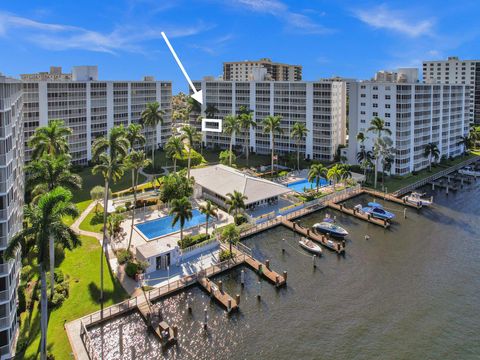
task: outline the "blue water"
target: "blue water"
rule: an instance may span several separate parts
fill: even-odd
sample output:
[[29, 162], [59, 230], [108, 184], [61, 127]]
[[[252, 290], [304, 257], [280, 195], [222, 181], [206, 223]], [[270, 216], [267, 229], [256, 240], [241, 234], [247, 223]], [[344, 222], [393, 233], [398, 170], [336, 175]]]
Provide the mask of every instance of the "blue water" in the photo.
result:
[[[180, 224], [179, 220], [173, 227], [172, 222], [173, 216], [169, 215], [157, 219], [142, 223], [137, 225], [137, 229], [143, 233], [145, 237], [151, 240], [164, 235], [175, 232], [180, 231]], [[185, 222], [184, 229], [190, 228], [206, 222], [206, 216], [196, 209], [192, 210], [192, 218]]]
[[[303, 193], [305, 188], [310, 189], [315, 189], [316, 185], [315, 181], [311, 182], [307, 179], [304, 179], [288, 184], [287, 187], [290, 188], [295, 191], [301, 193]], [[326, 179], [322, 178], [321, 177], [319, 185], [320, 187], [328, 185], [328, 183]]]

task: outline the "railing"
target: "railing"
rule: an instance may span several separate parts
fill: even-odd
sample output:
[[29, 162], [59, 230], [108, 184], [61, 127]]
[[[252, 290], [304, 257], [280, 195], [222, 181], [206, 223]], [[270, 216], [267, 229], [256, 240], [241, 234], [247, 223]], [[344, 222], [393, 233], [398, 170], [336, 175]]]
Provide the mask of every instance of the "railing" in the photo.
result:
[[128, 299], [120, 303], [111, 306], [103, 310], [103, 315], [101, 310], [93, 313], [85, 317], [81, 320], [86, 327], [90, 325], [111, 317], [116, 316], [127, 311], [131, 310], [136, 307], [138, 302], [137, 297]]
[[253, 258], [253, 254], [252, 249], [248, 247], [244, 244], [240, 242], [238, 242], [235, 246], [240, 252], [245, 254], [251, 258]]
[[218, 241], [216, 238], [211, 238], [202, 242], [191, 246], [181, 250], [182, 254], [184, 254], [190, 252], [194, 250], [205, 246]]
[[81, 325], [80, 336], [84, 345], [88, 355], [91, 360], [95, 360], [99, 359], [100, 360], [101, 358], [97, 353], [96, 349], [93, 347], [91, 338], [85, 325], [81, 320]]

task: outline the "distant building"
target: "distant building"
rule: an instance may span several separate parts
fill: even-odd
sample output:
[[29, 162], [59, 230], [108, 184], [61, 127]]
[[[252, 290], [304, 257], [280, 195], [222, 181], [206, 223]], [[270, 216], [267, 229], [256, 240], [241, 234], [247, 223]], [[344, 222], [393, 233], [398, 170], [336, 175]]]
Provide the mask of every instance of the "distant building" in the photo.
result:
[[462, 84], [470, 86], [470, 97], [472, 105], [470, 111], [470, 121], [480, 124], [480, 60], [461, 60], [457, 57], [448, 57], [448, 60], [428, 61], [423, 61], [423, 80], [425, 83]]
[[[261, 154], [271, 154], [271, 142], [270, 135], [263, 132], [262, 122], [267, 115], [281, 115], [281, 126], [284, 134], [275, 134], [275, 153], [280, 154], [287, 154], [296, 152], [296, 140], [291, 137], [292, 126], [297, 122], [303, 122], [309, 131], [306, 136], [299, 144], [301, 154], [306, 158], [327, 161], [333, 160], [339, 146], [346, 143], [346, 83], [342, 81], [316, 81], [312, 82], [298, 81], [285, 82], [281, 81], [274, 82], [270, 81], [210, 81], [205, 80], [194, 82], [196, 88], [203, 91], [204, 101], [202, 107], [203, 115], [208, 105], [213, 105], [218, 111], [213, 118], [222, 119], [229, 114], [238, 114], [241, 106], [251, 109], [257, 126], [250, 129], [249, 135], [243, 132], [236, 134], [234, 141], [235, 147], [240, 150], [245, 147], [247, 135], [251, 151]], [[205, 132], [203, 141], [207, 147], [216, 147], [227, 149], [231, 138], [222, 133]], [[191, 123], [200, 129], [197, 119], [198, 114], [191, 114]]]
[[[47, 125], [48, 121], [54, 119], [64, 120], [66, 125], [73, 130], [73, 135], [69, 139], [72, 162], [78, 165], [87, 165], [92, 156], [91, 151], [91, 145], [96, 137], [105, 135], [113, 126], [140, 122], [142, 112], [148, 103], [157, 101], [165, 112], [164, 123], [155, 129], [145, 128], [144, 132], [147, 138], [147, 144], [151, 144], [155, 136], [158, 147], [163, 147], [171, 133], [171, 106], [172, 86], [170, 81], [157, 81], [152, 77], [146, 77], [141, 81], [98, 81], [98, 70], [96, 66], [77, 66], [72, 69], [72, 78], [59, 80], [23, 80], [24, 104], [24, 120], [25, 144], [38, 126]], [[30, 159], [31, 151], [26, 144], [26, 161]]]
[[21, 263], [19, 254], [13, 259], [7, 261], [4, 257], [4, 252], [12, 238], [23, 227], [24, 179], [23, 166], [24, 162], [23, 149], [22, 95], [22, 83], [18, 80], [5, 77], [0, 74], [0, 201], [0, 359], [14, 359], [15, 347], [18, 331], [17, 307], [18, 299], [17, 295]]
[[390, 71], [382, 70], [377, 72], [372, 80], [378, 82], [387, 82], [410, 83], [415, 83], [419, 82], [418, 69], [416, 68], [400, 68], [396, 71]]
[[55, 81], [68, 80], [72, 80], [72, 73], [62, 73], [62, 67], [55, 66], [51, 66], [49, 72], [41, 72], [29, 74], [21, 74], [21, 80], [26, 81]]
[[[357, 154], [364, 146], [366, 150], [372, 150], [375, 134], [367, 132], [372, 118], [378, 116], [384, 120], [386, 128], [390, 129], [392, 133], [391, 137], [395, 151], [395, 155], [391, 170], [392, 174], [402, 175], [428, 167], [429, 161], [424, 155], [425, 145], [431, 142], [437, 144], [441, 156], [457, 156], [463, 152], [463, 146], [458, 144], [460, 138], [469, 128], [469, 119], [470, 99], [468, 86], [462, 85], [428, 84], [413, 82], [403, 82], [407, 80], [415, 80], [415, 75], [399, 71], [397, 82], [369, 81], [356, 82], [351, 84], [349, 109], [349, 141], [347, 156], [349, 163], [357, 164]], [[363, 132], [368, 138], [363, 144], [356, 140], [358, 132]]]
[[[267, 58], [263, 58], [255, 61], [248, 60], [236, 62], [223, 62], [223, 80], [230, 81], [261, 81], [265, 80], [280, 81], [302, 81], [302, 66], [298, 65], [292, 65], [281, 63], [276, 63]], [[259, 72], [258, 68], [266, 69], [266, 73]]]

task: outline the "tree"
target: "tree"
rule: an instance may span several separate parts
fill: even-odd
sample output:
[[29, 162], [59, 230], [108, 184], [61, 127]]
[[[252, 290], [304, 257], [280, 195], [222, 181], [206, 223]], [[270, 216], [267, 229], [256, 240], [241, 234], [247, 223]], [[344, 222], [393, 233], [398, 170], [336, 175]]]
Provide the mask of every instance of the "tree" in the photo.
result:
[[228, 115], [224, 118], [223, 123], [223, 131], [226, 135], [230, 137], [229, 148], [229, 155], [230, 153], [229, 162], [229, 166], [233, 165], [232, 164], [232, 149], [234, 138], [235, 140], [236, 133], [240, 131], [241, 127], [239, 120], [240, 119], [233, 115]]
[[[193, 193], [193, 178], [187, 178], [184, 174], [176, 173], [172, 173], [163, 177], [162, 185], [160, 188], [160, 200], [164, 203], [169, 203], [174, 199], [178, 199], [184, 197], [190, 197]], [[184, 170], [181, 171], [184, 172]]]
[[226, 193], [227, 199], [225, 202], [226, 205], [228, 205], [228, 212], [230, 215], [233, 211], [235, 218], [238, 214], [239, 209], [240, 210], [244, 210], [246, 207], [245, 202], [248, 198], [240, 192], [236, 190], [234, 190], [233, 194], [231, 193]]
[[187, 171], [187, 175], [188, 179], [190, 177], [191, 159], [191, 151], [194, 146], [195, 142], [201, 141], [201, 136], [197, 131], [195, 128], [190, 125], [187, 125], [182, 128], [183, 135], [182, 136], [182, 140], [186, 140], [188, 145], [188, 158]]
[[[111, 238], [116, 239], [122, 230], [121, 225], [124, 219], [124, 215], [117, 213], [113, 213], [107, 216], [107, 229], [108, 233]], [[129, 250], [130, 246], [131, 245], [126, 249]], [[132, 230], [133, 232], [133, 227]]]
[[223, 228], [222, 233], [222, 238], [223, 240], [228, 242], [229, 244], [229, 248], [230, 256], [234, 255], [233, 254], [232, 251], [232, 244], [236, 244], [240, 239], [240, 233], [236, 226], [232, 223], [233, 224], [229, 224]]
[[190, 96], [188, 96], [186, 101], [187, 101], [188, 112], [190, 113], [199, 114], [201, 113], [201, 104], [193, 98]]
[[297, 122], [293, 125], [291, 133], [291, 137], [295, 139], [296, 143], [297, 155], [297, 169], [300, 170], [300, 143], [306, 136], [308, 132], [308, 130], [305, 124], [300, 122]]
[[184, 144], [181, 138], [177, 136], [171, 136], [167, 142], [165, 146], [165, 151], [166, 149], [167, 156], [171, 158], [173, 162], [174, 170], [172, 171], [176, 172], [177, 161], [177, 157], [182, 155], [183, 150], [184, 148]]
[[332, 181], [333, 182], [333, 186], [334, 192], [336, 189], [336, 184], [342, 179], [342, 175], [343, 173], [340, 164], [336, 164], [334, 165], [328, 169], [327, 174], [327, 179]]
[[68, 140], [68, 136], [72, 135], [73, 131], [64, 125], [64, 121], [60, 120], [50, 120], [48, 125], [37, 128], [28, 142], [28, 146], [32, 149], [32, 159], [38, 159], [44, 154], [55, 156], [68, 153], [69, 149]]
[[362, 165], [360, 166], [364, 169], [364, 173], [365, 179], [367, 174], [367, 169], [374, 159], [373, 152], [370, 150], [366, 150], [363, 146], [360, 151], [357, 154], [357, 161]]
[[274, 149], [275, 145], [274, 141], [275, 137], [275, 133], [281, 134], [284, 132], [283, 131], [281, 127], [281, 117], [279, 116], [274, 116], [270, 115], [264, 118], [263, 122], [264, 132], [270, 134], [271, 142], [271, 174], [273, 177], [274, 165]]
[[346, 164], [338, 164], [338, 169], [339, 167], [340, 171], [341, 180], [345, 181], [352, 178], [352, 173], [350, 169], [350, 165]]
[[138, 145], [142, 146], [145, 145], [146, 141], [146, 137], [145, 136], [142, 132], [143, 128], [141, 124], [130, 123], [126, 129], [126, 137], [130, 144], [131, 149], [135, 149], [135, 146]]
[[91, 189], [90, 194], [92, 201], [96, 202], [95, 207], [95, 213], [98, 213], [98, 206], [99, 202], [104, 196], [105, 192], [105, 188], [99, 185], [98, 185]]
[[175, 226], [178, 221], [180, 224], [180, 242], [183, 246], [183, 229], [186, 221], [190, 220], [193, 216], [192, 211], [192, 205], [187, 197], [183, 197], [179, 199], [173, 199], [171, 203], [171, 208], [169, 214], [173, 216], [172, 222], [172, 226]]
[[55, 187], [60, 186], [73, 190], [81, 189], [82, 181], [80, 176], [71, 172], [70, 156], [67, 154], [61, 154], [55, 157], [53, 156], [47, 156], [46, 154], [41, 157], [32, 160], [25, 168], [27, 183], [28, 187], [32, 189], [32, 195], [36, 197], [54, 189]]
[[326, 174], [328, 169], [322, 164], [318, 163], [319, 164], [312, 164], [308, 174], [308, 180], [311, 181], [315, 181], [316, 185], [316, 190], [318, 193], [319, 189], [320, 182], [322, 178], [322, 177], [326, 177]]
[[209, 103], [211, 104], [206, 104], [205, 114], [207, 118], [214, 118], [215, 114], [219, 112], [218, 108], [213, 104]]
[[221, 164], [231, 166], [236, 163], [236, 155], [232, 152], [228, 150], [223, 150], [225, 151], [220, 152], [219, 156], [219, 160]]
[[124, 174], [124, 167], [123, 160], [127, 155], [130, 145], [123, 126], [118, 126], [111, 129], [107, 137], [100, 137], [95, 139], [92, 148], [92, 160], [97, 163], [92, 170], [92, 174], [102, 174], [105, 182], [103, 225], [103, 233], [101, 257], [101, 282], [100, 297], [102, 316], [103, 318], [103, 289], [104, 285], [103, 280], [103, 257], [105, 253], [105, 249], [107, 242], [107, 229], [108, 201], [110, 190], [109, 186], [112, 181], [114, 182]]
[[432, 160], [435, 159], [437, 162], [440, 156], [440, 152], [436, 143], [430, 142], [425, 146], [424, 151], [424, 156], [428, 158], [429, 162], [429, 171], [431, 171]]
[[26, 206], [24, 210], [24, 217], [26, 226], [11, 239], [5, 252], [5, 258], [9, 259], [14, 257], [21, 246], [25, 252], [36, 250], [41, 282], [41, 297], [40, 301], [41, 311], [41, 332], [40, 353], [42, 359], [46, 359], [47, 345], [48, 312], [47, 289], [47, 283], [46, 276], [48, 259], [50, 261], [51, 291], [50, 296], [54, 295], [54, 243], [61, 244], [64, 248], [71, 249], [79, 245], [81, 241], [75, 232], [65, 225], [62, 219], [65, 216], [77, 216], [78, 212], [72, 202], [72, 196], [71, 192], [61, 187], [57, 187], [51, 191], [41, 196], [35, 206]]
[[136, 151], [134, 150], [129, 153], [126, 158], [126, 167], [132, 170], [132, 184], [134, 200], [132, 210], [132, 218], [130, 235], [127, 249], [129, 250], [131, 245], [132, 238], [135, 218], [135, 212], [137, 201], [137, 188], [138, 184], [139, 170], [151, 164], [151, 160], [147, 159], [144, 151]]
[[208, 236], [208, 232], [209, 218], [212, 217], [218, 218], [218, 214], [217, 212], [218, 208], [209, 200], [207, 200], [204, 204], [200, 205], [199, 209], [201, 213], [203, 213], [206, 217], [206, 233]]
[[375, 189], [377, 186], [378, 169], [379, 155], [379, 151], [380, 151], [378, 142], [384, 132], [389, 135], [392, 133], [390, 129], [385, 127], [385, 123], [384, 120], [378, 117], [374, 117], [370, 123], [371, 126], [367, 130], [367, 132], [373, 132], [376, 134], [376, 138], [374, 147], [375, 163], [374, 186]]
[[155, 170], [155, 162], [154, 157], [155, 153], [155, 149], [157, 142], [157, 134], [156, 129], [159, 124], [163, 125], [164, 122], [163, 117], [166, 113], [160, 108], [160, 104], [157, 102], [153, 102], [151, 103], [147, 103], [145, 108], [141, 114], [141, 117], [144, 125], [151, 127], [154, 133], [152, 139], [152, 165]]
[[246, 157], [246, 161], [247, 167], [249, 164], [249, 157], [250, 147], [249, 143], [250, 131], [251, 128], [256, 126], [256, 122], [254, 121], [253, 116], [254, 112], [251, 110], [242, 105], [240, 108], [240, 113], [239, 117], [240, 125], [241, 129], [245, 130], [245, 143]]

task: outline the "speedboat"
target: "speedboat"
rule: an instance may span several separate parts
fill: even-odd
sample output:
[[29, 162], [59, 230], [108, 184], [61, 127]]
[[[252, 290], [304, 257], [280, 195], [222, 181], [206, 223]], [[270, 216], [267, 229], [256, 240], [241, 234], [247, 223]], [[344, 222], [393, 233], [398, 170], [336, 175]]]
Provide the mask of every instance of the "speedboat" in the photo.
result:
[[335, 224], [334, 223], [334, 222], [331, 218], [327, 216], [328, 217], [324, 218], [322, 222], [314, 224], [313, 227], [316, 231], [339, 238], [343, 238], [347, 236], [348, 232], [342, 227]]
[[362, 207], [362, 211], [367, 214], [369, 214], [373, 217], [384, 220], [390, 220], [394, 218], [395, 216], [394, 214], [385, 210], [382, 205], [375, 202], [369, 202], [367, 207]]
[[480, 171], [475, 171], [473, 167], [469, 166], [467, 166], [463, 168], [459, 170], [458, 169], [458, 173], [464, 175], [473, 176], [475, 177], [480, 176]]
[[322, 250], [320, 246], [316, 244], [312, 241], [304, 237], [303, 236], [299, 242], [299, 245], [306, 250], [319, 256], [322, 254]]
[[426, 194], [421, 194], [417, 192], [412, 192], [411, 194], [403, 197], [404, 201], [417, 205], [426, 206], [431, 206], [433, 203], [433, 197], [429, 198], [431, 199], [421, 198]]

